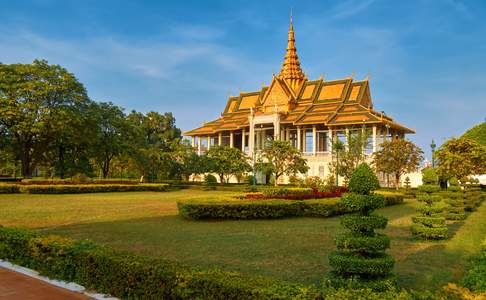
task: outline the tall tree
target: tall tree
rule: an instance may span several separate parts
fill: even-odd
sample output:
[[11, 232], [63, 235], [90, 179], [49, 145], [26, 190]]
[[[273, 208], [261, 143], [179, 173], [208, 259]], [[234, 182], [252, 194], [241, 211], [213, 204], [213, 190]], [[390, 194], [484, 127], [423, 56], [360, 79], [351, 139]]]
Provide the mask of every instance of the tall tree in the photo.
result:
[[221, 183], [228, 182], [230, 177], [233, 175], [237, 175], [251, 170], [251, 167], [248, 162], [248, 159], [239, 149], [225, 146], [211, 146], [211, 148], [207, 151], [206, 155], [209, 160], [209, 164], [211, 172], [218, 173]]
[[115, 157], [124, 153], [129, 146], [128, 139], [131, 129], [125, 118], [122, 108], [116, 106], [111, 103], [102, 103], [92, 103], [91, 108], [91, 114], [95, 117], [97, 126], [96, 135], [92, 138], [96, 141], [92, 148], [92, 154], [95, 161], [102, 173], [103, 178], [106, 178], [109, 174], [112, 161]]
[[126, 118], [133, 128], [134, 132], [130, 138], [130, 142], [132, 146], [130, 156], [142, 175], [155, 179], [159, 175], [166, 178], [174, 175], [179, 168], [174, 156], [179, 148], [178, 144], [181, 139], [181, 130], [175, 126], [175, 119], [171, 113], [166, 113], [162, 114], [155, 112], [150, 112], [146, 114], [134, 111], [132, 111]]
[[298, 150], [290, 145], [290, 143], [285, 141], [273, 141], [269, 146], [263, 149], [257, 163], [257, 168], [263, 171], [269, 172], [273, 174], [275, 179], [275, 185], [277, 185], [280, 177], [285, 174], [289, 176], [295, 175], [298, 173], [306, 173], [309, 168], [307, 165], [306, 160], [302, 157], [302, 153]]
[[486, 147], [473, 140], [466, 138], [452, 138], [445, 142], [434, 154], [437, 161], [437, 172], [441, 178], [446, 179], [454, 177], [460, 180], [462, 180], [471, 175], [482, 174], [486, 173]]
[[373, 163], [376, 169], [376, 171], [394, 175], [395, 183], [395, 187], [398, 188], [400, 184], [400, 179], [403, 174], [417, 170], [418, 166], [424, 160], [423, 152], [420, 148], [410, 141], [403, 139], [395, 139], [383, 142], [381, 145], [381, 149], [373, 153]]
[[15, 154], [21, 162], [23, 176], [30, 177], [33, 170], [39, 162], [43, 161], [45, 153], [52, 143], [54, 135], [61, 131], [69, 118], [67, 111], [72, 107], [88, 100], [85, 88], [73, 75], [59, 65], [50, 65], [44, 60], [36, 60], [31, 64], [0, 64], [0, 124], [8, 133], [14, 144]]

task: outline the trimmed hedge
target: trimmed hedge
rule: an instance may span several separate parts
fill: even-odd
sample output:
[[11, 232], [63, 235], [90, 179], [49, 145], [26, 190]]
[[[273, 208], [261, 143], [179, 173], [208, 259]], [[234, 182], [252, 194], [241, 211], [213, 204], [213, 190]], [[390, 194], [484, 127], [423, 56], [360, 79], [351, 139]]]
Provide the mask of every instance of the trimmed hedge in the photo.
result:
[[393, 257], [389, 255], [381, 253], [379, 255], [369, 256], [359, 256], [352, 254], [344, 254], [340, 251], [334, 251], [329, 254], [329, 263], [334, 272], [341, 274], [348, 275], [372, 276], [377, 277], [385, 276], [392, 271], [395, 261]]
[[0, 194], [21, 193], [20, 192], [20, 188], [18, 185], [6, 184], [0, 184]]
[[234, 272], [226, 272], [215, 269], [206, 269], [192, 268], [164, 260], [144, 257], [98, 245], [88, 241], [77, 241], [57, 236], [43, 236], [25, 230], [5, 228], [0, 228], [0, 258], [38, 271], [43, 275], [53, 278], [78, 283], [90, 289], [124, 299], [323, 299], [320, 291], [314, 286], [305, 286], [268, 278], [247, 276]]
[[74, 185], [30, 185], [21, 187], [21, 191], [32, 194], [64, 194], [87, 193], [114, 192], [148, 191], [154, 191], [159, 192], [166, 191], [169, 185], [165, 184], [126, 184], [113, 184], [97, 185], [79, 184]]
[[[307, 217], [327, 217], [345, 214], [353, 211], [343, 206], [342, 202], [336, 199], [314, 200], [275, 200], [246, 200], [224, 201], [181, 201], [177, 203], [179, 213], [182, 217], [193, 220], [216, 219], [240, 219], [244, 220], [251, 219], [269, 219], [304, 216]], [[396, 195], [385, 196], [385, 205], [394, 205], [403, 203], [403, 195], [396, 194]]]

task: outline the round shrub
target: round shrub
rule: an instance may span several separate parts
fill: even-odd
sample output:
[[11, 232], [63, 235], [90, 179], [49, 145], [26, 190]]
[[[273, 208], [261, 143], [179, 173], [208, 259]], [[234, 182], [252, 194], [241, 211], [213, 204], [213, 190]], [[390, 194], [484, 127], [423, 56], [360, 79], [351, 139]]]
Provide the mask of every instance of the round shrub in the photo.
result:
[[429, 184], [426, 184], [418, 186], [418, 190], [421, 192], [426, 193], [430, 193], [439, 192], [440, 190], [440, 186], [436, 185]]
[[349, 189], [353, 193], [367, 195], [372, 191], [380, 188], [378, 178], [368, 164], [362, 162], [353, 172], [351, 178], [348, 184]]
[[450, 180], [449, 178], [449, 183], [450, 187], [453, 186], [454, 186], [458, 187], [459, 185], [459, 180], [458, 182], [457, 178], [453, 177]]
[[437, 185], [439, 179], [435, 169], [430, 167], [429, 168], [425, 168], [422, 172], [422, 181], [424, 185]]
[[216, 188], [217, 181], [216, 177], [210, 174], [207, 174], [204, 176], [203, 189], [208, 190], [215, 190]]
[[444, 239], [448, 237], [448, 228], [446, 227], [429, 227], [425, 225], [421, 224], [414, 224], [411, 228], [412, 234], [413, 234], [418, 237], [424, 239], [434, 239], [432, 240], [440, 239]]

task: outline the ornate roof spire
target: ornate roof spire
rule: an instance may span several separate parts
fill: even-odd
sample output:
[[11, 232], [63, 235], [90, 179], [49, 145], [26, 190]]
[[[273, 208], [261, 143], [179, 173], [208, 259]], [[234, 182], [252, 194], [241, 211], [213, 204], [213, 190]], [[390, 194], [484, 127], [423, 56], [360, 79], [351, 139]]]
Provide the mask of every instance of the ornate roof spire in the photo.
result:
[[297, 50], [295, 46], [295, 38], [294, 33], [292, 15], [291, 11], [290, 18], [290, 23], [288, 35], [288, 43], [285, 57], [283, 65], [278, 77], [285, 80], [288, 84], [296, 93], [301, 86], [303, 82], [307, 79], [301, 68], [297, 53]]

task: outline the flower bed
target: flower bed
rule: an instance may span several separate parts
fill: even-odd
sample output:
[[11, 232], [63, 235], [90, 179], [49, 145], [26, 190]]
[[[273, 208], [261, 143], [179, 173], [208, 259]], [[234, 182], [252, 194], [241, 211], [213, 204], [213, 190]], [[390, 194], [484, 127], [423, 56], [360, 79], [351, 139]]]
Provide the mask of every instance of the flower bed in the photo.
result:
[[307, 188], [274, 188], [265, 190], [260, 193], [250, 193], [246, 194], [246, 199], [258, 200], [273, 199], [296, 200], [322, 199], [327, 198], [332, 198], [341, 197], [344, 192], [346, 192], [346, 188], [342, 187], [339, 187], [333, 191], [318, 191], [317, 189]]

